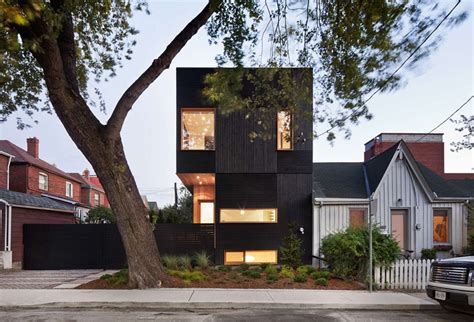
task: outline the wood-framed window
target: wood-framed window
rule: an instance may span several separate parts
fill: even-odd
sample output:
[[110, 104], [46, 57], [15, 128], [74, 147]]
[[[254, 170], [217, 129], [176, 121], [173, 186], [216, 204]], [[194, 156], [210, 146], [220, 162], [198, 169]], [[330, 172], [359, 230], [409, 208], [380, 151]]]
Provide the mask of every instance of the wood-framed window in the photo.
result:
[[449, 209], [433, 209], [433, 244], [450, 244], [450, 213]]
[[192, 150], [211, 151], [215, 150], [215, 108], [181, 108], [181, 150]]
[[46, 173], [40, 172], [39, 171], [38, 180], [38, 187], [40, 190], [47, 191], [48, 189], [48, 176]]
[[245, 263], [250, 264], [259, 264], [264, 263], [277, 264], [277, 250], [231, 250], [227, 251], [224, 251], [224, 265], [236, 265]]
[[293, 150], [293, 116], [290, 112], [286, 111], [279, 111], [277, 114], [277, 150], [283, 151], [288, 150]]
[[72, 198], [73, 198], [73, 184], [71, 182], [67, 181], [66, 180], [65, 189], [65, 193], [67, 197]]
[[100, 194], [98, 193], [94, 193], [94, 206], [99, 206], [100, 204]]
[[278, 223], [278, 212], [277, 208], [263, 208], [241, 209], [220, 209], [220, 223]]
[[367, 209], [361, 208], [350, 208], [349, 211], [349, 223], [350, 227], [354, 228], [359, 227], [366, 225], [367, 219]]

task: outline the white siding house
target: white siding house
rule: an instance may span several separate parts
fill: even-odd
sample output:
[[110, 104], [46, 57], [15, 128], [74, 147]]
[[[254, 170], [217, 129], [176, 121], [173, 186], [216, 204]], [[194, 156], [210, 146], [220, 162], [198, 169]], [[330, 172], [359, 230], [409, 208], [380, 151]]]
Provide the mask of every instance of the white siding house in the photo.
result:
[[363, 163], [315, 163], [314, 168], [314, 189], [313, 252], [315, 256], [320, 256], [321, 239], [330, 234], [344, 229], [353, 224], [368, 223], [369, 199], [373, 222], [397, 239], [402, 249], [414, 257], [420, 258], [422, 249], [427, 248], [452, 249], [438, 253], [439, 257], [461, 254], [467, 239], [467, 210], [465, 203], [474, 197], [447, 180], [443, 179], [421, 164], [417, 163], [404, 142], [400, 142], [378, 156]]

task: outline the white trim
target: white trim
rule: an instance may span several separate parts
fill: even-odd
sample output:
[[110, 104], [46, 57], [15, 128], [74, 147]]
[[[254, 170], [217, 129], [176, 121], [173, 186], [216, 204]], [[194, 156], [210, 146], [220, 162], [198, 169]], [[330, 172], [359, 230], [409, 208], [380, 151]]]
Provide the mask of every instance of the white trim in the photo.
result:
[[[42, 172], [38, 172], [38, 190], [39, 189], [43, 191], [48, 191], [49, 189], [49, 177], [47, 173]], [[39, 178], [42, 176], [46, 177], [46, 189], [41, 188], [40, 183], [40, 182]]]
[[[65, 184], [65, 195], [70, 198], [73, 198], [74, 194], [74, 186], [71, 181], [66, 181]], [[70, 195], [68, 195], [69, 189], [68, 189], [70, 186]]]
[[314, 205], [335, 205], [340, 204], [345, 205], [347, 204], [352, 205], [350, 204], [357, 205], [365, 205], [369, 203], [369, 199], [357, 198], [314, 198]]
[[57, 200], [68, 203], [74, 205], [80, 204], [80, 203], [74, 200], [72, 200], [56, 196], [48, 194], [42, 194], [43, 197], [46, 197], [52, 199]]
[[7, 202], [6, 200], [2, 199], [0, 199], [0, 203], [1, 202], [5, 204], [5, 212], [6, 210], [5, 219], [5, 223], [4, 242], [4, 251], [11, 251], [11, 231], [12, 211], [12, 205]]

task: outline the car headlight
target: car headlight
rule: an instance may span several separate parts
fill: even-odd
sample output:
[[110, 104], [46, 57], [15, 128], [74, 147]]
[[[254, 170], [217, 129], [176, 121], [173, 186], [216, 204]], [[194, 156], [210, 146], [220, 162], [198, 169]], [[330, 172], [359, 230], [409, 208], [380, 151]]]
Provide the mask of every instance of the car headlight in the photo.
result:
[[473, 286], [473, 281], [474, 283], [473, 278], [474, 271], [473, 269], [469, 269], [468, 280], [468, 285]]
[[434, 267], [432, 263], [430, 266], [429, 281], [433, 281], [433, 275]]

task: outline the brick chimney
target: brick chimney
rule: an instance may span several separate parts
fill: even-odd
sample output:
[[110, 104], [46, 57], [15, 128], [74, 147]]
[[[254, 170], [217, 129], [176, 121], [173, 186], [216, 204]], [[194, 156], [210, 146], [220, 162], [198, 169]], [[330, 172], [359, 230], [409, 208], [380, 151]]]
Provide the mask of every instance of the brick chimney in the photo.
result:
[[424, 165], [439, 175], [444, 177], [444, 150], [443, 133], [432, 133], [428, 134], [420, 133], [382, 133], [365, 144], [364, 160], [366, 161], [380, 154], [401, 140], [404, 140], [416, 160]]
[[83, 177], [88, 180], [89, 180], [90, 175], [90, 171], [87, 169], [86, 168], [83, 172]]
[[31, 138], [27, 138], [27, 152], [35, 158], [38, 159], [39, 157], [39, 139], [38, 139], [35, 137]]

